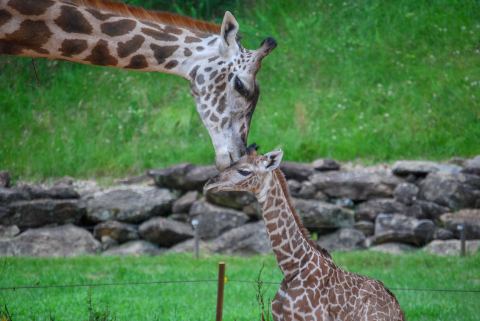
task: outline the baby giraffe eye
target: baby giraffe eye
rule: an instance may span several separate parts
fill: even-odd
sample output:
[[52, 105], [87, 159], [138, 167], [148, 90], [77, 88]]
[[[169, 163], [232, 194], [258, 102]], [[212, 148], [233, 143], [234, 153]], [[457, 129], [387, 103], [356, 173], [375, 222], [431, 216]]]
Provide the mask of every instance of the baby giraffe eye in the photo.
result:
[[247, 170], [242, 169], [238, 169], [237, 171], [240, 175], [245, 176], [247, 176], [251, 174], [251, 172]]

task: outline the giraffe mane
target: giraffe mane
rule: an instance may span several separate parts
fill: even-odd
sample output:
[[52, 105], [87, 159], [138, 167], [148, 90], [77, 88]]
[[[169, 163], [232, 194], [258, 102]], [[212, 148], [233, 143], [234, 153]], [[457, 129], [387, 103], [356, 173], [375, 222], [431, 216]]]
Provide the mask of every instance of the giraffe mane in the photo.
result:
[[130, 6], [120, 2], [105, 0], [69, 0], [71, 2], [91, 8], [106, 11], [110, 13], [123, 15], [145, 20], [151, 22], [156, 22], [171, 25], [171, 26], [184, 27], [193, 30], [215, 34], [219, 34], [221, 26], [217, 24], [188, 17], [168, 12], [163, 11], [147, 10], [140, 7]]
[[320, 246], [312, 240], [311, 240], [309, 231], [305, 227], [301, 219], [292, 203], [291, 197], [289, 191], [286, 179], [282, 171], [278, 168], [274, 170], [274, 174], [279, 182], [287, 202], [287, 204], [294, 218], [295, 222], [299, 228], [303, 236], [312, 247], [320, 252], [329, 259], [331, 259], [330, 253], [324, 248]]

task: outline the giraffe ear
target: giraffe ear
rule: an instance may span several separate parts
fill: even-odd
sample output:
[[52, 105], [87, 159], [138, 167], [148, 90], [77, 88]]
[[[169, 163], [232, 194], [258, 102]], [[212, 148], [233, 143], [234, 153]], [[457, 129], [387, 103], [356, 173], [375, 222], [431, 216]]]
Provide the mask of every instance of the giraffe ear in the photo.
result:
[[267, 153], [264, 155], [266, 159], [265, 164], [265, 168], [267, 171], [271, 171], [279, 167], [283, 156], [283, 151], [281, 150], [276, 150], [278, 151], [274, 151]]
[[220, 53], [223, 55], [227, 55], [230, 48], [235, 48], [237, 35], [239, 28], [239, 26], [234, 16], [228, 11], [226, 11], [223, 20], [221, 27], [221, 36]]

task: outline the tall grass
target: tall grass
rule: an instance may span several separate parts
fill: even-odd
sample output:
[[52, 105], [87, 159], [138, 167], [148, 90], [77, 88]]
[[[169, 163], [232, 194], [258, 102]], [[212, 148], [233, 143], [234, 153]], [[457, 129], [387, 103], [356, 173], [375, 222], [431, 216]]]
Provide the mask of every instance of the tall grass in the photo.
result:
[[[280, 146], [284, 149], [287, 159], [309, 161], [319, 157], [331, 157], [342, 160], [389, 161], [401, 158], [447, 159], [453, 156], [471, 156], [480, 153], [480, 4], [474, 0], [458, 1], [297, 1], [259, 1], [249, 6], [234, 2], [221, 2], [232, 6], [240, 23], [245, 46], [255, 49], [266, 35], [272, 35], [278, 40], [279, 46], [264, 62], [258, 76], [262, 89], [260, 99], [254, 116], [249, 141], [258, 143], [264, 151]], [[213, 148], [197, 114], [186, 82], [173, 76], [125, 71], [41, 60], [35, 60], [40, 81], [37, 85], [31, 59], [0, 57], [0, 168], [8, 169], [18, 177], [39, 178], [64, 175], [79, 176], [118, 176], [179, 162], [212, 163]], [[153, 7], [156, 2], [146, 1]]]

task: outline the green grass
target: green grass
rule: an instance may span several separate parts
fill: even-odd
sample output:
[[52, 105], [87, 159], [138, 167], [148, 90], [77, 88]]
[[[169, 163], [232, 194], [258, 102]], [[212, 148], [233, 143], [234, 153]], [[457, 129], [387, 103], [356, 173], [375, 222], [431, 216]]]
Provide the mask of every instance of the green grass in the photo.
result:
[[[258, 256], [245, 258], [216, 256], [195, 260], [189, 255], [167, 255], [158, 257], [121, 258], [90, 257], [62, 259], [3, 258], [0, 273], [0, 287], [16, 285], [46, 285], [125, 282], [144, 282], [164, 280], [192, 280], [217, 279], [217, 262], [224, 260], [227, 264], [227, 282], [225, 290], [224, 320], [260, 320], [254, 284], [234, 282], [240, 280], [255, 280], [263, 264], [265, 266], [262, 276], [263, 281], [281, 281], [281, 275], [272, 256]], [[51, 316], [56, 320], [88, 320], [89, 299], [94, 311], [98, 313], [107, 312], [118, 321], [173, 320], [213, 320], [215, 315], [216, 293], [216, 282], [205, 283], [159, 284], [146, 285], [36, 289], [18, 289], [14, 291], [0, 291], [0, 305], [6, 305], [14, 320], [47, 320]], [[348, 270], [364, 274], [381, 280], [395, 293], [409, 320], [461, 321], [478, 320], [478, 305], [480, 293], [406, 291], [398, 290], [407, 288], [456, 289], [480, 290], [480, 255], [464, 258], [430, 256], [422, 253], [397, 256], [368, 252], [337, 253], [333, 256], [338, 264]], [[277, 289], [278, 285], [268, 285], [265, 299], [272, 298]]]
[[[264, 152], [280, 145], [289, 160], [310, 161], [317, 157], [332, 157], [340, 160], [387, 161], [403, 158], [447, 159], [453, 156], [471, 156], [480, 153], [480, 5], [478, 1], [308, 1], [296, 2], [284, 1], [260, 1], [248, 6], [233, 8], [241, 25], [245, 46], [255, 49], [265, 36], [272, 35], [277, 39], [279, 46], [264, 62], [259, 76], [262, 92], [253, 120], [249, 142], [258, 142]], [[9, 169], [16, 177], [37, 178], [66, 175], [77, 176], [119, 176], [180, 162], [211, 163], [213, 159], [213, 148], [195, 110], [187, 82], [174, 76], [123, 71], [36, 59], [40, 84], [36, 82], [30, 59], [0, 57], [0, 168]], [[156, 1], [148, 0], [150, 6]]]

